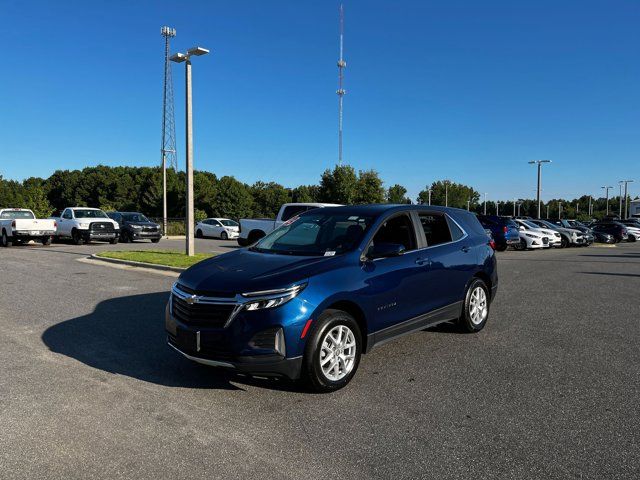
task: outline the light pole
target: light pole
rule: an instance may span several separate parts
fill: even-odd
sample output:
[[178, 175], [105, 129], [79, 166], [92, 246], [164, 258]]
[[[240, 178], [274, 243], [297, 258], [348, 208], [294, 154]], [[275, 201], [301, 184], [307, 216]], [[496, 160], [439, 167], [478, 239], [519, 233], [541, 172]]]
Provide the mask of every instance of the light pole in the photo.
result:
[[191, 57], [204, 55], [210, 52], [209, 50], [201, 47], [195, 47], [188, 50], [186, 54], [181, 53], [177, 53], [169, 57], [171, 61], [178, 63], [186, 62], [185, 67], [185, 86], [186, 114], [185, 119], [186, 141], [186, 191], [187, 195], [186, 214], [186, 255], [193, 256], [195, 252], [194, 233], [194, 202], [193, 179], [193, 138], [192, 115], [192, 92], [191, 69]]
[[590, 194], [589, 198], [588, 213], [588, 214], [591, 219], [592, 216], [592, 197]]
[[619, 181], [619, 218], [622, 219], [622, 186], [624, 182], [623, 181]]
[[550, 214], [550, 204], [547, 204], [547, 214], [546, 218], [549, 219], [550, 217], [549, 218]]
[[624, 189], [624, 219], [628, 219], [628, 183], [632, 183], [635, 181], [633, 180], [623, 180], [620, 182], [624, 183], [625, 188]]
[[428, 205], [431, 206], [431, 201], [432, 189], [428, 189]]
[[520, 216], [521, 212], [521, 208], [522, 202], [517, 202], [517, 213], [518, 217]]
[[499, 203], [501, 202], [497, 201], [496, 202], [496, 216], [499, 216]]
[[487, 215], [487, 195], [488, 195], [485, 191], [484, 196], [484, 215]]
[[537, 197], [538, 213], [537, 218], [540, 219], [541, 213], [540, 193], [541, 189], [541, 168], [543, 163], [551, 163], [551, 160], [534, 160], [527, 162], [530, 164], [537, 164]]
[[467, 211], [470, 211], [470, 204], [471, 200], [470, 197], [467, 201]]
[[608, 217], [609, 213], [609, 190], [613, 188], [612, 186], [603, 186], [600, 188], [605, 189], [606, 193], [606, 214]]
[[561, 202], [558, 202], [558, 217], [559, 219], [563, 218], [561, 216], [561, 212], [562, 206]]

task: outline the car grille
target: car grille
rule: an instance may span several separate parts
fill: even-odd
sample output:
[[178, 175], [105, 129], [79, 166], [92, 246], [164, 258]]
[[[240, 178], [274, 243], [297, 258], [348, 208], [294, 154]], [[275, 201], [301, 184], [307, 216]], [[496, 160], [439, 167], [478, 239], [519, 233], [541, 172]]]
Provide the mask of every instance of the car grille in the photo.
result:
[[190, 304], [183, 299], [172, 293], [172, 315], [179, 321], [188, 325], [215, 328], [223, 328], [227, 322], [236, 307], [235, 303], [223, 304], [199, 303]]
[[146, 226], [142, 228], [142, 231], [146, 233], [154, 233], [158, 231], [159, 230], [158, 227], [154, 227]]
[[110, 222], [92, 222], [90, 225], [90, 231], [94, 233], [111, 233], [115, 232], [114, 225]]
[[547, 237], [543, 237], [542, 242], [545, 246], [546, 245], [549, 243], [549, 238]]

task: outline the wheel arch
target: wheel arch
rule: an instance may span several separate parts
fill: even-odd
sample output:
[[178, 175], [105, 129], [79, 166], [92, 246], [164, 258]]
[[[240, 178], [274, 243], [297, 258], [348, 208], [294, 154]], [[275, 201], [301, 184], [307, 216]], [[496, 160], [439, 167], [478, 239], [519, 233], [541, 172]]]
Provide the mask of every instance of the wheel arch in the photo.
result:
[[365, 353], [368, 351], [368, 337], [369, 331], [367, 319], [363, 309], [356, 303], [352, 301], [344, 299], [341, 299], [333, 302], [325, 306], [321, 311], [331, 310], [331, 309], [344, 311], [353, 317], [358, 325], [361, 332], [363, 345], [362, 352]]

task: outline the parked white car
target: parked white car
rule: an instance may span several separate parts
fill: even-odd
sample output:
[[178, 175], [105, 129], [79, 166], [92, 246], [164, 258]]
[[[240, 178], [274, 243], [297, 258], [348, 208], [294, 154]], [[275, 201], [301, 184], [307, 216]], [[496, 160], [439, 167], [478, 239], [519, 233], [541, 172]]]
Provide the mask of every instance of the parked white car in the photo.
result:
[[195, 228], [195, 234], [197, 238], [203, 238], [212, 237], [219, 238], [223, 240], [239, 238], [239, 223], [233, 220], [225, 218], [209, 218], [198, 222]]
[[57, 232], [56, 236], [59, 238], [71, 238], [76, 245], [79, 245], [93, 241], [104, 241], [114, 244], [118, 243], [120, 232], [120, 228], [118, 223], [107, 216], [105, 212], [96, 208], [74, 207], [64, 209], [60, 217], [53, 217], [57, 222]]
[[325, 207], [342, 206], [337, 204], [321, 203], [289, 203], [281, 206], [276, 219], [240, 219], [240, 233], [237, 240], [240, 246], [244, 246], [255, 243], [255, 242], [280, 226], [284, 223], [309, 210]]
[[0, 209], [0, 223], [1, 245], [4, 247], [10, 247], [14, 243], [18, 243], [27, 242], [31, 240], [39, 241], [44, 245], [50, 245], [52, 236], [56, 233], [56, 221], [49, 219], [37, 219], [34, 213], [30, 209], [12, 208]]
[[558, 231], [546, 228], [541, 227], [529, 221], [522, 219], [513, 219], [518, 225], [520, 231], [537, 233], [546, 236], [548, 239], [548, 244], [544, 247], [556, 247], [561, 245], [561, 235]]

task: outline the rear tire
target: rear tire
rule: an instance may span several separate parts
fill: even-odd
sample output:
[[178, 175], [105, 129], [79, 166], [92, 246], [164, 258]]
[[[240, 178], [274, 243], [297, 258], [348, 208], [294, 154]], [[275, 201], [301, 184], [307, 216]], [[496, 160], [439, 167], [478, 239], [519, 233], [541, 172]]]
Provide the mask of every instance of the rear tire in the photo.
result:
[[1, 240], [2, 247], [3, 247], [7, 248], [12, 246], [13, 243], [8, 236], [7, 237], [6, 231], [3, 230]]
[[514, 246], [514, 249], [518, 250], [523, 251], [527, 250], [527, 244], [526, 240], [522, 239], [520, 239], [520, 243], [518, 245]]
[[248, 239], [248, 244], [251, 245], [255, 243], [259, 240], [265, 236], [265, 233], [261, 231], [253, 231], [249, 234]]
[[495, 249], [500, 252], [504, 252], [507, 248], [507, 247], [506, 243], [505, 245], [496, 245], [496, 247]]
[[357, 370], [360, 361], [362, 348], [362, 341], [360, 329], [354, 318], [344, 311], [330, 309], [322, 313], [316, 322], [306, 344], [301, 373], [301, 379], [310, 390], [316, 392], [332, 392], [344, 387], [350, 382]]
[[43, 238], [42, 236], [41, 242], [43, 246], [47, 246], [51, 245], [52, 241], [52, 237], [50, 236], [44, 236]]
[[490, 292], [485, 282], [478, 278], [475, 278], [468, 287], [465, 296], [462, 314], [457, 322], [463, 332], [475, 333], [483, 329], [489, 316], [490, 304]]

